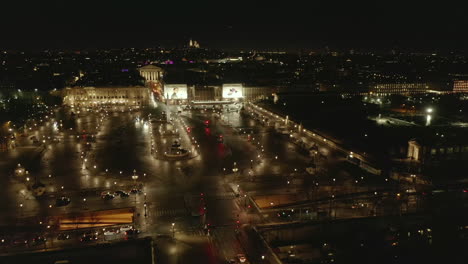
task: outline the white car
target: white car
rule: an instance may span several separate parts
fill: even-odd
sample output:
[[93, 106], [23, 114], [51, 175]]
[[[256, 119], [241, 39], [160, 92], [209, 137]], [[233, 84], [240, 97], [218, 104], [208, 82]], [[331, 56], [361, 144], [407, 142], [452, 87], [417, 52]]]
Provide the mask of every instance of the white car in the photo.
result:
[[129, 225], [125, 226], [120, 227], [120, 232], [125, 232], [129, 230], [133, 229], [133, 226]]
[[117, 234], [118, 232], [119, 234], [119, 230], [106, 230], [104, 233], [105, 236], [112, 236]]
[[238, 258], [240, 263], [245, 263], [247, 260], [244, 254], [238, 254], [237, 257]]

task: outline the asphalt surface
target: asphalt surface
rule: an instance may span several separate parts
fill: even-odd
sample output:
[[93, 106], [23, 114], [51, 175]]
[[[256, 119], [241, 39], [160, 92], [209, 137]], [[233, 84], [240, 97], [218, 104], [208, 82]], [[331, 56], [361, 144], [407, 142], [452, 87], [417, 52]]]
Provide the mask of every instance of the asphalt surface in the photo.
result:
[[[221, 113], [211, 110], [199, 110], [176, 112], [176, 108], [160, 104], [157, 109], [141, 110], [116, 109], [112, 111], [97, 110], [81, 111], [72, 117], [69, 110], [58, 109], [54, 114], [54, 118], [32, 130], [13, 151], [0, 153], [0, 170], [3, 176], [0, 183], [8, 187], [0, 195], [1, 225], [5, 227], [41, 226], [33, 233], [46, 232], [48, 239], [43, 248], [65, 249], [79, 243], [80, 230], [70, 241], [58, 241], [54, 226], [43, 229], [59, 215], [115, 208], [135, 207], [135, 227], [141, 230], [141, 236], [152, 236], [156, 242], [157, 260], [161, 263], [223, 263], [239, 254], [247, 254], [248, 259], [258, 260], [265, 253], [263, 249], [246, 251], [245, 246], [252, 242], [250, 225], [279, 221], [275, 214], [256, 215], [246, 208], [248, 195], [279, 193], [299, 193], [312, 191], [316, 183], [320, 184], [316, 195], [325, 197], [349, 191], [369, 190], [369, 186], [384, 186], [388, 183], [359, 180], [359, 184], [353, 184], [356, 177], [342, 166], [343, 156], [324, 145], [317, 144], [320, 157], [314, 159], [319, 173], [312, 177], [304, 171], [312, 158], [288, 136], [280, 135], [276, 129], [284, 124], [272, 121], [268, 123], [259, 118], [253, 118], [251, 113], [235, 111]], [[191, 151], [188, 157], [176, 160], [165, 157], [164, 152], [168, 151], [174, 140], [179, 140], [181, 147]], [[111, 200], [103, 200], [99, 194], [104, 191], [114, 192], [118, 190], [129, 191], [134, 188], [141, 189], [141, 194], [132, 194], [126, 198], [117, 197]], [[16, 238], [6, 232], [0, 235], [7, 240], [1, 249], [3, 254], [36, 249], [30, 245], [13, 248], [8, 244]], [[37, 200], [27, 188], [36, 178], [46, 185], [46, 195]], [[64, 207], [55, 207], [55, 198], [66, 195], [72, 202]], [[15, 176], [14, 170], [19, 162], [24, 170], [29, 170], [29, 175]], [[152, 122], [150, 118], [161, 117], [161, 111], [166, 111], [168, 123]], [[33, 143], [30, 135], [47, 139], [46, 142]], [[108, 240], [98, 228], [99, 238], [97, 244]], [[346, 213], [343, 209], [338, 215], [344, 217], [355, 214], [356, 210]], [[193, 216], [193, 212], [201, 209], [207, 213], [202, 216]], [[20, 240], [31, 234], [15, 234]], [[55, 142], [47, 137], [60, 139]], [[58, 122], [58, 130], [54, 126], [54, 122]], [[322, 208], [330, 208], [329, 203]]]

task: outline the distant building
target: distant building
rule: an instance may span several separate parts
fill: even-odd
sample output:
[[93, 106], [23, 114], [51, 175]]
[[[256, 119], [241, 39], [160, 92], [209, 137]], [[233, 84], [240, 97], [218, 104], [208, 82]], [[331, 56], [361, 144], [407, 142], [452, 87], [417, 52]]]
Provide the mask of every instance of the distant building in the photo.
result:
[[412, 94], [435, 93], [449, 93], [452, 89], [450, 83], [442, 82], [421, 82], [407, 83], [382, 83], [372, 84], [369, 89], [369, 92], [373, 94], [385, 95], [392, 94], [397, 94], [408, 95]]
[[453, 84], [453, 92], [456, 93], [468, 93], [468, 80], [455, 80]]
[[150, 104], [150, 90], [146, 87], [75, 87], [70, 88], [66, 88], [62, 91], [63, 101], [63, 105], [74, 106], [85, 106], [108, 105], [142, 106]]
[[192, 48], [200, 48], [200, 47], [199, 43], [195, 40], [190, 39], [189, 42], [189, 47]]
[[157, 66], [151, 65], [145, 65], [147, 66], [140, 67], [138, 70], [140, 74], [145, 80], [145, 86], [149, 87], [154, 94], [157, 99], [159, 100], [163, 100], [163, 95], [162, 86], [164, 74], [164, 70], [161, 68]]
[[272, 88], [273, 87], [254, 86], [256, 87], [250, 86], [245, 86], [243, 89], [243, 95], [245, 100], [253, 100], [266, 99], [273, 96], [273, 93], [276, 93], [278, 89]]
[[433, 163], [442, 161], [447, 160], [468, 160], [468, 141], [460, 137], [455, 139], [447, 140], [439, 139], [441, 140], [433, 139], [429, 140], [415, 139], [411, 139], [408, 143], [408, 150], [407, 157], [412, 160], [428, 165]]
[[162, 80], [164, 71], [162, 68], [152, 65], [145, 65], [147, 66], [140, 67], [138, 70], [140, 74], [145, 80], [147, 83], [150, 82], [159, 82]]
[[430, 88], [429, 84], [425, 83], [377, 83], [379, 84], [374, 84], [370, 86], [369, 92], [375, 94], [380, 94], [384, 95], [389, 94], [412, 94], [425, 93], [429, 92]]

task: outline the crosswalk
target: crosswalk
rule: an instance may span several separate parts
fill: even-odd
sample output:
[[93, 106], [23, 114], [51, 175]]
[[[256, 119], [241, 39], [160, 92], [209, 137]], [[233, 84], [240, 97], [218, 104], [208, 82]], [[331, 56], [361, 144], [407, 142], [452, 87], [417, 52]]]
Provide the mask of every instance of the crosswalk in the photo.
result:
[[236, 198], [235, 194], [232, 192], [223, 192], [225, 193], [220, 193], [208, 194], [207, 196], [208, 198], [219, 199], [232, 199]]
[[186, 209], [182, 208], [177, 209], [163, 208], [157, 208], [159, 209], [154, 209], [151, 213], [155, 216], [161, 217], [162, 216], [174, 216], [183, 215], [187, 214], [187, 213]]
[[185, 232], [187, 235], [196, 236], [206, 236], [206, 234], [204, 230], [200, 229], [191, 229], [193, 230], [188, 230]]

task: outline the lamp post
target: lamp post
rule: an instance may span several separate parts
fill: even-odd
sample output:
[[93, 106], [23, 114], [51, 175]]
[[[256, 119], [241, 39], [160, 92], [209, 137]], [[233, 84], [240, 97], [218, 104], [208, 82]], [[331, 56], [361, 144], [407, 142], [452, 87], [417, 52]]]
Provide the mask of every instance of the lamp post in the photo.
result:
[[237, 164], [238, 163], [234, 162], [232, 171], [234, 172], [232, 173], [236, 173], [238, 171]]
[[136, 170], [134, 168], [133, 173], [134, 174], [130, 177], [133, 179], [135, 187], [136, 187], [136, 180], [140, 177], [136, 174]]
[[233, 165], [232, 172], [235, 174], [237, 174], [238, 171], [237, 164], [235, 161]]
[[172, 236], [174, 240], [175, 237], [175, 223], [173, 223], [171, 224], [172, 228]]
[[146, 191], [144, 194], [144, 212], [145, 210], [144, 216], [147, 217], [147, 202], [146, 201], [147, 195]]

